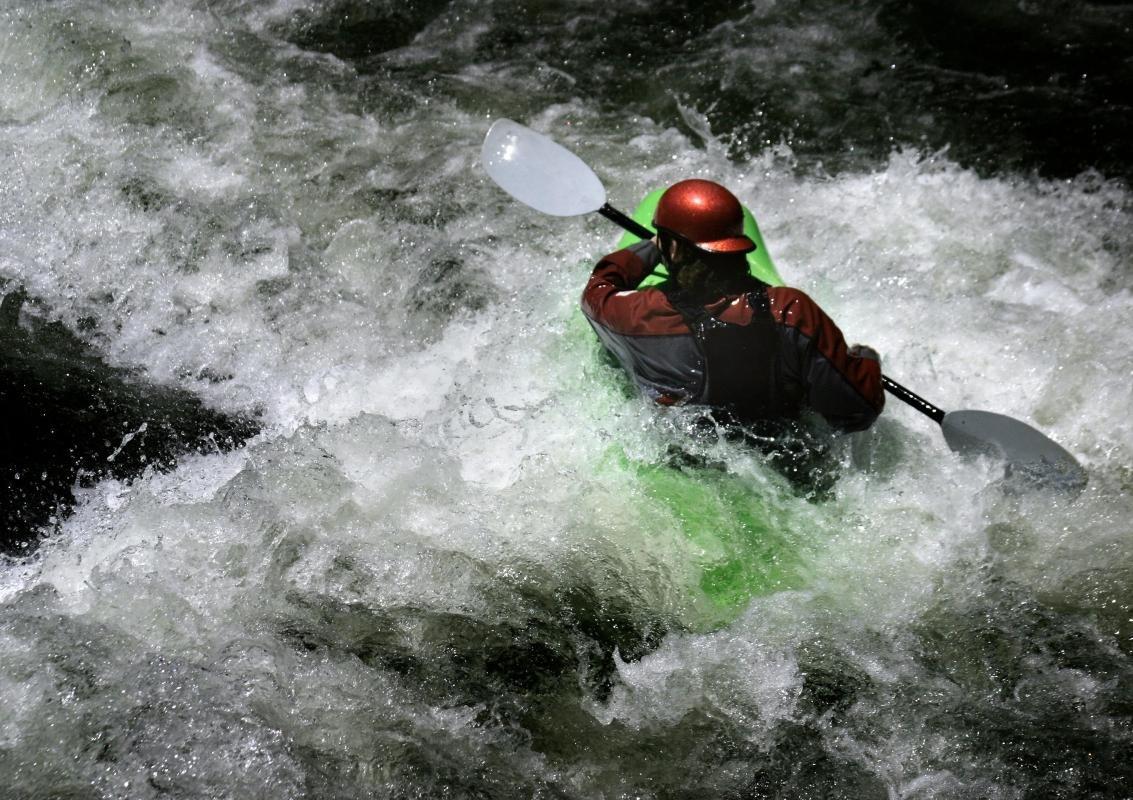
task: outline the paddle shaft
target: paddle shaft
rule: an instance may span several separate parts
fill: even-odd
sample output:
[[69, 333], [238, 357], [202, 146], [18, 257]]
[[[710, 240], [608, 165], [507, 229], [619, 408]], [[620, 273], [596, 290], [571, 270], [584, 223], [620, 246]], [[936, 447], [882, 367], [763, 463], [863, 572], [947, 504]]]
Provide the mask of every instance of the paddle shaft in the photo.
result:
[[631, 233], [643, 240], [652, 239], [655, 233], [637, 222], [629, 216], [605, 203], [596, 212], [600, 214]]
[[882, 383], [884, 388], [896, 397], [932, 419], [939, 424], [943, 422], [946, 412], [932, 404], [923, 398], [886, 376], [882, 374]]
[[[882, 375], [882, 383], [884, 388], [896, 397], [932, 419], [939, 424], [943, 421], [945, 415], [944, 411], [890, 378]], [[605, 203], [597, 212], [634, 235], [642, 239], [650, 239], [654, 236], [654, 232], [636, 222], [631, 217]]]

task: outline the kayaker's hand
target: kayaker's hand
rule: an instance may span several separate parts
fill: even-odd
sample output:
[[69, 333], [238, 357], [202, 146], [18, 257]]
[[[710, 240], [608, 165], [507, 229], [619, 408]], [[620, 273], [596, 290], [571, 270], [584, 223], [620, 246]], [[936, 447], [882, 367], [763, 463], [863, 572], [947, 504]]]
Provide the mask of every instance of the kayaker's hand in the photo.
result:
[[850, 347], [848, 351], [851, 356], [871, 359], [880, 362], [880, 356], [875, 350], [867, 345], [855, 344]]

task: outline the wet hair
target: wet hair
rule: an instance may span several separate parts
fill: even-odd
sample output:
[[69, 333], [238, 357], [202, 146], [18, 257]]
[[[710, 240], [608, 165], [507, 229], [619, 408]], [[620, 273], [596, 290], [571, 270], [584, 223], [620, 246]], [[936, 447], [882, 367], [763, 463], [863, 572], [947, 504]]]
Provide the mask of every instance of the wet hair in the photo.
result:
[[[748, 275], [748, 263], [745, 255], [741, 253], [711, 253], [700, 249], [678, 237], [674, 237], [680, 245], [684, 259], [673, 263], [666, 257], [666, 264], [675, 289], [683, 295], [693, 298], [707, 298], [731, 292], [744, 290]], [[668, 237], [662, 235], [663, 252], [667, 254]]]

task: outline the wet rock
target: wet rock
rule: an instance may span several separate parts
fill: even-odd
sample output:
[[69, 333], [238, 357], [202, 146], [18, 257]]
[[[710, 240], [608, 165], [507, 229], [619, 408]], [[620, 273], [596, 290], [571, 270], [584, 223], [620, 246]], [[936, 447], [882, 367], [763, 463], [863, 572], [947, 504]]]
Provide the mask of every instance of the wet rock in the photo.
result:
[[22, 290], [6, 294], [0, 308], [0, 553], [28, 554], [39, 537], [63, 520], [74, 502], [73, 489], [107, 477], [128, 481], [148, 468], [169, 469], [184, 453], [228, 450], [240, 445], [259, 429], [251, 417], [229, 415], [208, 408], [190, 392], [147, 384], [140, 377], [105, 364], [89, 346], [58, 322], [47, 322], [21, 310], [34, 304]]

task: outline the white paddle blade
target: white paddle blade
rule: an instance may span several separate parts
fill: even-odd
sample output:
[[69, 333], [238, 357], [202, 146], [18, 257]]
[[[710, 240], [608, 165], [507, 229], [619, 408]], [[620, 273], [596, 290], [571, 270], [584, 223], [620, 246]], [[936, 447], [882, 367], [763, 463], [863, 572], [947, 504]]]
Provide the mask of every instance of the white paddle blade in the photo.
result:
[[945, 439], [950, 448], [959, 453], [973, 455], [987, 454], [1003, 458], [1007, 463], [1007, 474], [1010, 479], [1044, 487], [1078, 491], [1086, 486], [1087, 474], [1070, 453], [1043, 434], [1021, 421], [996, 413], [974, 410], [964, 410], [947, 413], [941, 425]]
[[606, 203], [606, 193], [602, 184], [590, 167], [577, 156], [548, 137], [508, 119], [499, 119], [490, 128], [482, 145], [481, 161], [491, 179], [513, 197], [540, 212], [555, 216], [574, 216], [596, 211]]

